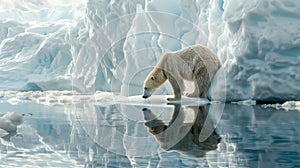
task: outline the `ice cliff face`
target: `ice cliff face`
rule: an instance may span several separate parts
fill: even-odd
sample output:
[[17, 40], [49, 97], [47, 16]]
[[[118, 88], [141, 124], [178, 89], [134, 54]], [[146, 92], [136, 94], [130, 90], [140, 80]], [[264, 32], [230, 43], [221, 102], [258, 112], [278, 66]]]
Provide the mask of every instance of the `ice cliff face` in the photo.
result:
[[[0, 20], [1, 24], [0, 31], [0, 77], [1, 81], [0, 90], [45, 90], [50, 89], [57, 90], [62, 90], [71, 88], [70, 75], [71, 77], [72, 62], [73, 56], [71, 52], [72, 42], [67, 39], [71, 36], [76, 36], [72, 32], [78, 32], [77, 29], [83, 21], [82, 13], [84, 9], [81, 5], [69, 4], [71, 5], [57, 7], [53, 8], [37, 10], [28, 9], [24, 7], [20, 7], [4, 10], [0, 10], [1, 16]], [[30, 6], [31, 2], [27, 4], [23, 6]]]
[[[23, 8], [9, 9], [5, 8], [1, 10], [0, 59], [0, 90], [54, 90], [74, 89], [84, 92], [92, 92], [99, 90], [116, 92], [126, 95], [134, 95], [141, 94], [143, 81], [147, 74], [160, 58], [163, 52], [174, 51], [190, 45], [199, 44], [209, 47], [222, 59], [223, 67], [217, 75], [211, 88], [211, 97], [218, 98], [217, 94], [226, 95], [227, 100], [241, 100], [245, 99], [268, 100], [291, 100], [300, 99], [298, 85], [300, 81], [299, 69], [300, 61], [300, 3], [292, 0], [238, 1], [228, 0], [215, 0], [207, 1], [191, 0], [187, 1], [171, 0], [162, 1], [154, 0], [149, 1], [141, 0], [128, 1], [90, 0], [86, 3], [65, 5], [37, 10], [27, 10]], [[172, 93], [168, 86], [157, 93]], [[28, 7], [29, 2], [22, 5]]]
[[222, 16], [224, 25], [224, 30], [219, 38], [218, 45], [218, 54], [223, 61], [227, 80], [226, 87], [228, 99], [242, 99], [281, 100], [288, 100], [299, 99], [300, 65], [300, 22], [299, 18], [300, 14], [300, 2], [285, 0], [284, 1], [268, 0], [264, 1], [227, 1], [224, 5], [224, 12]]

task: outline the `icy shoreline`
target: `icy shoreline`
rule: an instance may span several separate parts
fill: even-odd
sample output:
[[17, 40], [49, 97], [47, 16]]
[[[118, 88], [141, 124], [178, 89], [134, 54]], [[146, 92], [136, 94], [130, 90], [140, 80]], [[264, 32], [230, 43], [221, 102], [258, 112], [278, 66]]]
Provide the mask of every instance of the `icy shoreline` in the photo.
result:
[[[210, 104], [222, 104], [226, 102], [210, 101], [206, 99], [196, 98], [191, 98], [183, 97], [181, 101], [173, 102], [169, 102], [165, 99], [168, 97], [172, 97], [172, 95], [153, 95], [153, 97], [149, 99], [143, 99], [141, 95], [135, 96], [130, 96], [126, 97], [121, 95], [108, 92], [97, 92], [93, 94], [84, 94], [74, 91], [43, 91], [45, 92], [35, 91], [22, 92], [14, 91], [0, 91], [0, 102], [6, 102], [15, 105], [22, 103], [34, 103], [41, 104], [49, 106], [63, 105], [73, 105], [79, 103], [88, 102], [95, 105], [102, 106], [107, 106], [115, 104], [132, 105], [140, 105], [156, 107], [163, 107], [168, 105], [169, 103], [194, 106], [198, 106]], [[242, 101], [232, 102], [228, 102], [225, 104], [234, 104], [244, 106], [253, 106], [258, 105], [264, 108], [274, 108], [278, 110], [283, 109], [287, 111], [292, 110], [296, 110], [300, 111], [300, 101], [287, 101], [281, 104], [277, 103], [269, 104], [259, 104], [254, 100], [244, 100]]]

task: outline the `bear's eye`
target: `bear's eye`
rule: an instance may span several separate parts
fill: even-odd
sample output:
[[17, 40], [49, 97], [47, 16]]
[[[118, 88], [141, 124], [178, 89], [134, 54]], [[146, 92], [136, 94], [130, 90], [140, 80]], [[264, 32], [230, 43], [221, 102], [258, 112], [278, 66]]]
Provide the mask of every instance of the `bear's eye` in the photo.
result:
[[154, 76], [151, 76], [151, 80], [154, 80], [155, 79]]

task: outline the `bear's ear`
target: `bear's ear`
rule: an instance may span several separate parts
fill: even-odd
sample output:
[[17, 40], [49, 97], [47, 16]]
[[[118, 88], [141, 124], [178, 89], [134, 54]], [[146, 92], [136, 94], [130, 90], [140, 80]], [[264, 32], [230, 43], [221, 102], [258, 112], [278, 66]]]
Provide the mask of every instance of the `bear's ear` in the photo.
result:
[[155, 80], [155, 77], [153, 76], [151, 76], [151, 80]]

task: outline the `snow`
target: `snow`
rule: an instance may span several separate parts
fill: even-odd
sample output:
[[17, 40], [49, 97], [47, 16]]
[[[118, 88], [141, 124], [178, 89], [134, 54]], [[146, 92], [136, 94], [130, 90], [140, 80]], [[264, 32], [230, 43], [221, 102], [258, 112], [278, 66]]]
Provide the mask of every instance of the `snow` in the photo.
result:
[[273, 108], [277, 110], [282, 110], [282, 109], [286, 111], [300, 111], [300, 101], [288, 101], [282, 104], [277, 103], [275, 104], [267, 104], [261, 105], [265, 108]]
[[26, 92], [10, 91], [0, 91], [0, 103], [6, 102], [12, 105], [15, 105], [25, 103], [35, 103], [50, 106], [69, 105], [73, 105], [77, 103], [88, 102], [92, 103], [99, 106], [117, 105], [124, 105], [152, 107], [165, 107], [171, 104], [179, 104], [187, 106], [198, 106], [210, 104], [214, 104], [215, 103], [203, 98], [192, 98], [183, 96], [181, 100], [175, 101], [168, 101], [165, 99], [174, 95], [154, 95], [148, 99], [144, 99], [141, 95], [135, 96], [123, 96], [109, 92], [102, 92], [98, 91], [94, 94], [83, 94], [73, 91], [53, 91], [30, 91]]
[[[300, 2], [289, 0], [242, 1], [224, 0], [213, 0], [207, 1], [191, 0], [187, 1], [171, 0], [161, 1], [155, 0], [147, 1], [143, 0], [123, 1], [88, 0], [66, 1], [42, 1], [28, 0], [21, 2], [0, 0], [0, 7], [0, 90], [42, 91], [51, 90], [75, 90], [82, 93], [93, 93], [100, 91], [119, 93], [124, 96], [136, 96], [142, 94], [142, 84], [147, 74], [155, 65], [163, 53], [177, 50], [190, 45], [199, 44], [206, 46], [218, 55], [223, 65], [214, 80], [208, 96], [211, 100], [226, 101], [264, 100], [281, 101], [300, 100], [298, 85], [300, 81], [299, 69], [300, 59]], [[172, 90], [169, 85], [165, 85], [156, 94], [172, 95]]]

